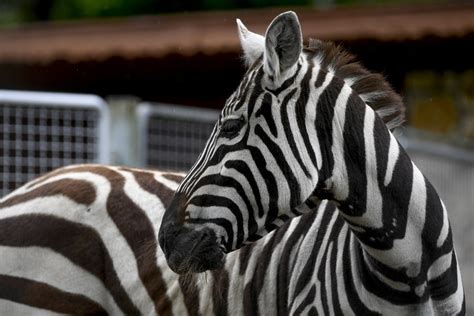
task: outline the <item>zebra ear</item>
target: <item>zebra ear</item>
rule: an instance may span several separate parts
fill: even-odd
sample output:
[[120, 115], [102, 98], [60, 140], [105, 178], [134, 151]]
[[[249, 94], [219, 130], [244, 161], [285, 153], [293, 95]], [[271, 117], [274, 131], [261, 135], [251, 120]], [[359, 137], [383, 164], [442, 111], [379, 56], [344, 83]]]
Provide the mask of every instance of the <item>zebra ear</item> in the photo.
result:
[[247, 67], [251, 66], [263, 53], [264, 49], [265, 38], [263, 36], [249, 31], [241, 21], [240, 19], [235, 19], [238, 26], [239, 36], [240, 41], [244, 54], [244, 60]]
[[267, 30], [265, 37], [264, 70], [271, 77], [277, 79], [281, 78], [283, 74], [294, 66], [297, 62], [302, 50], [302, 37], [300, 25], [297, 15], [292, 11], [288, 11], [277, 16], [271, 23]]

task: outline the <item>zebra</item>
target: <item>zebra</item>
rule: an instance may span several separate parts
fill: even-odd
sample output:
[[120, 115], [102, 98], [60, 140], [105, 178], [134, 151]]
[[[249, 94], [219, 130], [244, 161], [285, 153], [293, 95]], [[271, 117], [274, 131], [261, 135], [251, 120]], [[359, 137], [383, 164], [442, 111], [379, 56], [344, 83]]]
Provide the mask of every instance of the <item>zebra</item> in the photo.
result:
[[177, 301], [183, 301], [182, 295], [176, 288], [180, 278], [169, 269], [157, 244], [158, 229], [165, 207], [172, 197], [182, 176], [178, 174], [99, 165], [78, 165], [58, 169], [19, 188], [0, 200], [0, 315], [39, 315], [70, 314], [124, 315], [183, 314], [180, 304], [172, 305], [170, 295], [178, 296]]
[[[403, 123], [405, 109], [401, 98], [381, 75], [370, 72], [354, 61], [354, 57], [332, 43], [313, 40], [304, 48], [300, 24], [295, 12], [286, 12], [277, 16], [270, 24], [264, 36], [249, 31], [241, 21], [237, 22], [244, 60], [248, 68], [239, 86], [227, 101], [202, 153], [179, 186], [163, 217], [158, 240], [171, 269], [180, 274], [229, 268], [229, 257], [239, 248], [240, 275], [244, 276], [244, 296], [266, 289], [245, 313], [260, 313], [273, 306], [275, 314], [355, 314], [360, 315], [391, 314], [465, 314], [465, 299], [446, 208], [433, 187], [407, 155], [391, 132]], [[307, 207], [308, 203], [322, 203], [321, 208]], [[265, 242], [252, 244], [263, 237]], [[246, 253], [253, 258], [247, 263]]]
[[[296, 243], [304, 247], [311, 245], [311, 234], [321, 234], [310, 228], [320, 221], [332, 221], [336, 212], [315, 209], [333, 207], [329, 204], [309, 201], [303, 206], [315, 210], [284, 224], [278, 230], [249, 245], [231, 253], [226, 258], [225, 267], [212, 271], [198, 274], [178, 275], [169, 268], [157, 240], [162, 216], [183, 176], [175, 173], [99, 165], [78, 165], [58, 169], [26, 184], [0, 200], [0, 315], [54, 315], [59, 314], [102, 315], [240, 315], [273, 314], [297, 314], [308, 309], [308, 303], [293, 301], [290, 306], [275, 302], [275, 290], [285, 294], [291, 287], [288, 282], [302, 276], [295, 270], [283, 278], [278, 274], [280, 284], [274, 288], [274, 282], [266, 282], [261, 271], [270, 267], [268, 258], [287, 266], [290, 252], [299, 258], [291, 264], [305, 264], [308, 259], [291, 250]], [[263, 296], [272, 301], [270, 306], [255, 306]], [[272, 244], [283, 241], [286, 248], [273, 249]]]
[[[182, 178], [176, 174], [126, 168], [91, 165], [63, 168], [27, 184], [0, 201], [0, 315], [53, 314], [148, 314], [201, 315], [304, 314], [369, 314], [376, 310], [386, 314], [429, 313], [432, 308], [429, 304], [406, 303], [412, 299], [411, 283], [405, 287], [403, 282], [389, 281], [400, 273], [387, 269], [375, 276], [369, 273], [361, 274], [357, 269], [364, 268], [366, 272], [384, 268], [383, 264], [374, 260], [361, 248], [356, 235], [336, 209], [336, 203], [311, 197], [290, 212], [300, 216], [287, 220], [294, 215], [281, 214], [260, 232], [253, 237], [259, 240], [226, 255], [224, 265], [212, 271], [195, 274], [178, 275], [170, 269], [157, 242], [164, 210]], [[426, 292], [420, 301], [431, 298], [437, 311], [454, 314], [460, 306], [450, 305], [449, 295], [463, 300], [462, 286], [453, 251], [453, 260], [447, 269], [431, 268], [430, 286], [438, 286], [436, 294]], [[375, 277], [380, 277], [388, 296], [396, 297], [397, 301], [374, 298], [369, 283], [378, 281]], [[459, 283], [449, 282], [449, 272], [455, 270]], [[451, 236], [448, 224], [446, 247], [449, 251]], [[194, 266], [191, 260], [185, 263], [189, 271]], [[367, 266], [356, 265], [362, 260], [369, 262]], [[464, 302], [458, 314], [464, 314]], [[443, 217], [442, 226], [446, 227], [447, 219]], [[277, 226], [282, 226], [277, 230], [266, 233]], [[387, 289], [386, 283], [396, 289]]]
[[[175, 173], [99, 165], [78, 165], [58, 169], [26, 184], [0, 200], [0, 315], [86, 314], [135, 315], [211, 315], [238, 314], [244, 304], [250, 306], [248, 300], [235, 301], [235, 297], [243, 297], [239, 274], [232, 278], [232, 268], [221, 269], [210, 274], [181, 276], [171, 271], [157, 242], [161, 218], [183, 176]], [[237, 251], [227, 257], [229, 267], [237, 267], [241, 256], [249, 263], [251, 251], [241, 255]], [[255, 301], [260, 293], [256, 293], [249, 301]], [[255, 258], [258, 262], [259, 253], [255, 251]]]

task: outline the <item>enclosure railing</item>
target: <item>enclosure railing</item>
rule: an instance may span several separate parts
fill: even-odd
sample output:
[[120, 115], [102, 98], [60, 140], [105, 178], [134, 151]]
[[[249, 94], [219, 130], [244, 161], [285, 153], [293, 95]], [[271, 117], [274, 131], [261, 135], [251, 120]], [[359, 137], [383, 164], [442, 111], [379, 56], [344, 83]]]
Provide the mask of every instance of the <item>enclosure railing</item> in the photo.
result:
[[0, 90], [0, 195], [2, 196], [20, 185], [37, 176], [58, 167], [66, 165], [92, 162], [103, 163], [109, 163], [109, 118], [107, 105], [103, 99], [93, 95], [79, 94]]
[[216, 110], [198, 108], [158, 103], [141, 103], [137, 108], [139, 134], [139, 162], [143, 166], [169, 170], [186, 171], [190, 168], [197, 159], [211, 133], [220, 112]]

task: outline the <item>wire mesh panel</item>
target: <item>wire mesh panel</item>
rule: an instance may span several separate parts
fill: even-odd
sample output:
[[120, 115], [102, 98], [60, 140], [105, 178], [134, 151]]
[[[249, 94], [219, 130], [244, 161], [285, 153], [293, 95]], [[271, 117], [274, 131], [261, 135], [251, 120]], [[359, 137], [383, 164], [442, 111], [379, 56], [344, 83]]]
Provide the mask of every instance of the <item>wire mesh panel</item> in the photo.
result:
[[162, 169], [180, 171], [187, 171], [197, 159], [212, 131], [214, 125], [218, 118], [219, 112], [214, 110], [173, 105], [144, 103], [139, 105], [138, 110], [140, 133], [140, 162], [145, 166]]
[[107, 125], [106, 127], [107, 113], [104, 101], [98, 97], [90, 95], [13, 91], [0, 90], [0, 192], [2, 196], [18, 187], [34, 177], [61, 166], [80, 163], [99, 162], [104, 163], [108, 162]]

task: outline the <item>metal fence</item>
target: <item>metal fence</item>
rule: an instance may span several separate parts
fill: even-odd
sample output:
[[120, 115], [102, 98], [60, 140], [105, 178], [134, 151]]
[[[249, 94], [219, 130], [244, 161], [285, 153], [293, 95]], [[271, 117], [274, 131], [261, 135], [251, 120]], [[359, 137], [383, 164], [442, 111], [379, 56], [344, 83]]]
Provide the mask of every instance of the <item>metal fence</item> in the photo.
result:
[[[174, 105], [154, 103], [133, 104], [133, 99], [123, 98], [123, 102], [115, 101], [109, 105], [102, 98], [92, 95], [0, 90], [0, 195], [3, 196], [36, 176], [65, 165], [84, 163], [113, 163], [180, 171], [187, 171], [197, 158], [210, 134], [219, 114], [217, 110], [203, 109]], [[112, 116], [114, 121], [113, 125], [108, 124]], [[128, 108], [135, 109], [129, 112]]]
[[108, 119], [107, 106], [101, 98], [91, 95], [0, 90], [0, 195], [4, 195], [32, 178], [58, 167], [66, 165], [91, 162], [108, 163], [109, 150]]
[[199, 109], [191, 107], [154, 103], [141, 103], [137, 109], [140, 147], [139, 148], [139, 160], [141, 165], [160, 169], [182, 171], [187, 171], [193, 164], [204, 147], [207, 140], [211, 133], [215, 123], [218, 119], [219, 111], [208, 109]]

